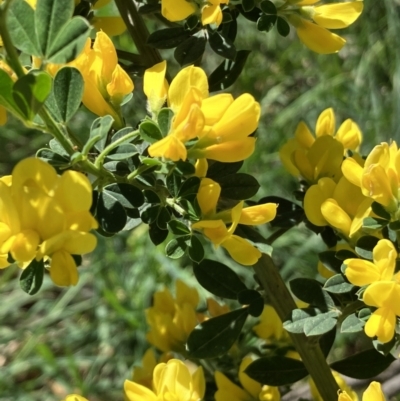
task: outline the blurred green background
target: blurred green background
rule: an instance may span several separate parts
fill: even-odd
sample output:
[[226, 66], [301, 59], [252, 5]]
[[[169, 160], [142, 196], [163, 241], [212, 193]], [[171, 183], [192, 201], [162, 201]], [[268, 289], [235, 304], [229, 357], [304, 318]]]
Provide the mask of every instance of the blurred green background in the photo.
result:
[[[195, 285], [187, 260], [172, 261], [163, 256], [163, 245], [156, 248], [150, 243], [145, 225], [109, 239], [99, 238], [99, 245], [94, 253], [85, 258], [78, 286], [69, 289], [57, 288], [47, 279], [40, 293], [32, 297], [23, 293], [18, 285], [19, 269], [13, 267], [0, 271], [0, 401], [60, 401], [66, 393], [75, 392], [85, 395], [92, 401], [122, 400], [123, 381], [131, 376], [132, 365], [139, 363], [146, 346], [145, 338], [146, 326], [143, 310], [150, 305], [152, 293], [180, 277]], [[359, 124], [364, 134], [363, 153], [368, 152], [375, 144], [400, 137], [400, 0], [395, 0], [365, 1], [365, 10], [358, 22], [343, 32], [348, 44], [338, 55], [317, 55], [306, 49], [298, 40], [293, 29], [288, 38], [282, 38], [274, 32], [267, 34], [257, 32], [254, 25], [242, 18], [236, 43], [238, 49], [252, 50], [244, 72], [231, 90], [236, 94], [251, 92], [262, 105], [262, 119], [258, 133], [257, 150], [243, 170], [254, 174], [261, 184], [259, 196], [278, 195], [288, 198], [297, 187], [297, 181], [283, 170], [278, 155], [279, 147], [293, 135], [297, 123], [303, 118], [313, 128], [320, 111], [333, 106], [339, 123], [350, 117]], [[317, 251], [325, 249], [318, 238], [299, 226], [275, 242], [274, 257], [285, 279], [316, 276]], [[9, 174], [16, 161], [31, 155], [50, 138], [28, 129], [11, 118], [9, 123], [0, 129], [0, 174]], [[145, 115], [145, 105], [141, 91], [141, 79], [135, 79], [135, 96], [124, 111], [133, 124]], [[358, 348], [359, 339], [341, 338], [334, 358]], [[74, 129], [85, 131], [91, 122], [87, 114], [79, 114], [74, 121]], [[204, 68], [210, 73], [220, 61], [210, 50], [204, 57]], [[127, 47], [127, 35], [116, 39], [117, 47]], [[209, 256], [225, 260], [224, 254], [219, 251]], [[249, 270], [241, 268], [243, 275], [249, 275]], [[162, 55], [171, 60], [171, 51]], [[148, 25], [154, 30], [155, 23]]]

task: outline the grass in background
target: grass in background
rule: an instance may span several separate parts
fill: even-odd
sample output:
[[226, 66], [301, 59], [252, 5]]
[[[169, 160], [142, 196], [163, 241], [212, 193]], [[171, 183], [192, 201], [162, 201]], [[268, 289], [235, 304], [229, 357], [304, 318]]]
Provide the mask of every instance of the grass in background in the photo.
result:
[[[172, 261], [163, 256], [163, 245], [155, 249], [147, 237], [147, 228], [143, 226], [130, 233], [124, 233], [111, 239], [99, 239], [99, 246], [80, 269], [81, 279], [76, 287], [65, 289], [55, 287], [47, 279], [41, 292], [31, 298], [19, 289], [17, 267], [0, 272], [0, 401], [59, 401], [68, 392], [82, 393], [94, 401], [122, 400], [122, 386], [124, 379], [130, 377], [133, 364], [138, 363], [146, 347], [145, 338], [146, 326], [143, 310], [150, 305], [152, 293], [164, 284], [169, 284], [179, 277], [184, 277], [194, 284], [188, 263]], [[338, 123], [350, 117], [360, 125], [365, 137], [363, 148], [364, 154], [381, 141], [399, 138], [400, 124], [400, 0], [365, 1], [365, 12], [354, 26], [344, 31], [348, 44], [338, 56], [319, 56], [305, 49], [292, 32], [289, 38], [278, 37], [274, 32], [266, 34], [256, 32], [254, 25], [241, 19], [237, 48], [252, 50], [245, 71], [233, 88], [236, 95], [245, 91], [253, 93], [262, 106], [262, 116], [255, 155], [246, 163], [245, 170], [255, 174], [262, 187], [258, 196], [279, 195], [289, 199], [298, 182], [283, 170], [277, 153], [281, 145], [293, 135], [297, 123], [303, 118], [313, 128], [320, 112], [327, 107], [335, 107]], [[315, 275], [317, 258], [316, 249], [324, 249], [318, 238], [301, 227], [292, 230], [277, 241], [274, 256], [285, 278]], [[47, 140], [12, 120], [9, 125], [0, 128], [0, 174], [9, 173], [13, 165], [21, 158], [32, 155]], [[127, 111], [130, 121], [135, 122], [144, 110], [143, 98], [138, 94], [142, 84], [136, 79], [136, 94]], [[75, 118], [75, 128], [85, 135], [90, 122], [83, 114]], [[205, 57], [208, 73], [220, 62], [211, 54]], [[222, 251], [210, 256], [229, 263]]]

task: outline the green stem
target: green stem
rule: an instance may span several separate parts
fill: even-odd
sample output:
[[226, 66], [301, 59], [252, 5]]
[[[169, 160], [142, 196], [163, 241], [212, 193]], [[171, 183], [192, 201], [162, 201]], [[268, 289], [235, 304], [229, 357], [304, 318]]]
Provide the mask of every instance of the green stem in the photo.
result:
[[[313, 337], [308, 337], [303, 334], [298, 334], [288, 333], [306, 368], [314, 381], [317, 388], [321, 396], [324, 401], [337, 401], [339, 388], [335, 380], [318, 343]], [[297, 307], [292, 297], [271, 258], [267, 255], [263, 254], [259, 260], [253, 267], [261, 285], [263, 288], [269, 301], [276, 311], [282, 321], [286, 320], [292, 310], [296, 309]]]
[[162, 61], [162, 59], [157, 49], [152, 48], [146, 45], [149, 36], [149, 32], [142, 18], [138, 12], [135, 1], [133, 0], [115, 0], [115, 4], [116, 4], [128, 30], [141, 56], [143, 57], [145, 66], [148, 68]]
[[139, 133], [139, 130], [136, 130], [122, 137], [108, 145], [98, 156], [96, 160], [95, 165], [98, 169], [99, 168], [101, 167], [104, 161], [104, 160], [111, 151], [116, 148], [121, 144], [132, 138], [136, 137]]
[[24, 77], [25, 72], [19, 60], [19, 56], [13, 44], [6, 25], [6, 14], [12, 0], [6, 0], [4, 4], [0, 8], [0, 35], [2, 39], [4, 48], [5, 48], [7, 56], [7, 62], [16, 74], [18, 78]]
[[133, 171], [127, 176], [127, 180], [130, 181], [134, 180], [135, 178], [136, 177], [141, 174], [153, 167], [154, 166], [142, 165]]

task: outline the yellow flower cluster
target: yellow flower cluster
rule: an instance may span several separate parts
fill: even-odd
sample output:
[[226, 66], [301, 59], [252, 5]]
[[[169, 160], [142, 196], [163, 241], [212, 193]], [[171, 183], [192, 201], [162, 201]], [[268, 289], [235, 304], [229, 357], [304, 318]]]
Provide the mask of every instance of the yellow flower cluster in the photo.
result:
[[0, 268], [8, 267], [10, 256], [22, 268], [27, 267], [34, 258], [38, 261], [50, 258], [50, 275], [55, 284], [62, 286], [75, 285], [79, 279], [75, 261], [71, 255], [80, 255], [90, 252], [95, 248], [97, 240], [89, 231], [97, 227], [97, 223], [89, 211], [92, 201], [92, 190], [90, 182], [83, 174], [73, 171], [67, 171], [58, 177], [54, 168], [39, 159], [30, 158], [17, 163], [11, 175], [0, 179]]
[[396, 260], [398, 256], [397, 252], [391, 241], [383, 239], [378, 241], [377, 245], [373, 248], [373, 262], [360, 259], [348, 259], [343, 262], [346, 265], [345, 274], [349, 281], [356, 286], [368, 286], [363, 293], [363, 300], [366, 305], [378, 308], [372, 313], [365, 326], [365, 333], [370, 337], [376, 337], [383, 343], [389, 342], [393, 337], [395, 333], [397, 317], [400, 317], [400, 277], [399, 272], [395, 274]]
[[[306, 192], [304, 200], [304, 208], [308, 220], [316, 226], [324, 226], [329, 225], [335, 228], [344, 237], [353, 237], [361, 228], [363, 219], [369, 215], [372, 200], [354, 183], [354, 179], [349, 179], [349, 174], [342, 175], [348, 159], [352, 161], [352, 167], [359, 166], [361, 170], [364, 162], [357, 152], [362, 140], [362, 134], [356, 123], [350, 119], [343, 122], [337, 132], [334, 111], [330, 108], [322, 112], [318, 118], [314, 137], [305, 123], [301, 122], [296, 129], [295, 138], [288, 141], [280, 151], [280, 156], [284, 165], [290, 173], [296, 176], [302, 176], [310, 186]], [[353, 157], [344, 159], [350, 150]]]
[[211, 240], [216, 247], [221, 246], [225, 248], [233, 259], [237, 262], [244, 265], [252, 265], [256, 263], [261, 256], [261, 252], [248, 241], [234, 234], [236, 228], [238, 224], [251, 225], [259, 225], [264, 224], [274, 219], [276, 215], [277, 204], [270, 203], [244, 208], [244, 201], [239, 202], [234, 208], [217, 212], [217, 206], [221, 191], [220, 185], [216, 182], [208, 178], [203, 178], [201, 182], [197, 196], [197, 200], [202, 213], [202, 220], [192, 224], [192, 229], [197, 230], [201, 230], [206, 237]]
[[126, 380], [124, 386], [125, 394], [128, 401], [170, 401], [174, 400], [195, 401], [199, 401], [203, 399], [205, 391], [205, 380], [202, 367], [197, 368], [192, 374], [187, 366], [182, 361], [175, 359], [171, 359], [166, 363], [160, 363], [155, 367], [153, 375], [152, 389], [132, 381]]
[[[201, 68], [190, 66], [181, 70], [173, 80], [169, 88], [165, 82], [166, 62], [162, 62], [147, 70], [144, 77], [144, 90], [149, 102], [150, 110], [155, 117], [165, 100], [174, 113], [173, 119], [170, 131], [166, 137], [150, 146], [148, 150], [150, 157], [162, 157], [173, 161], [186, 160], [187, 158], [198, 159], [204, 158], [216, 160], [222, 162], [237, 162], [245, 159], [253, 153], [256, 139], [249, 136], [256, 130], [260, 114], [260, 106], [250, 94], [244, 94], [234, 100], [231, 94], [220, 94], [209, 97], [207, 76]], [[198, 141], [187, 150], [185, 144], [196, 139]]]
[[73, 62], [69, 63], [70, 66], [75, 67], [80, 71], [84, 79], [85, 84], [82, 102], [90, 111], [99, 116], [111, 115], [116, 122], [117, 126], [122, 125], [120, 114], [120, 106], [124, 97], [132, 92], [134, 88], [133, 82], [129, 76], [119, 64], [117, 54], [114, 46], [110, 38], [105, 33], [100, 31], [96, 34], [96, 38], [91, 48], [91, 39], [87, 40], [84, 50]]
[[203, 25], [213, 24], [220, 25], [223, 17], [221, 8], [220, 7], [221, 4], [228, 4], [230, 0], [189, 0], [191, 1], [183, 0], [162, 0], [161, 3], [163, 16], [170, 21], [174, 22], [183, 20], [193, 14], [201, 15], [201, 20]]
[[346, 42], [343, 38], [331, 32], [330, 29], [343, 29], [355, 22], [360, 15], [363, 9], [363, 2], [358, 0], [354, 1], [326, 4], [319, 4], [319, 0], [287, 0], [287, 6], [290, 11], [286, 16], [288, 20], [296, 29], [299, 39], [309, 48], [317, 53], [324, 54], [336, 53], [343, 47]]
[[[153, 306], [146, 310], [146, 320], [150, 327], [147, 337], [148, 342], [163, 352], [167, 352], [172, 351], [184, 354], [186, 342], [190, 334], [197, 324], [207, 319], [207, 316], [196, 312], [199, 302], [199, 295], [196, 289], [190, 287], [180, 280], [176, 280], [176, 294], [175, 299], [167, 288], [155, 293], [153, 299]], [[207, 306], [210, 316], [214, 317], [220, 315], [229, 311], [228, 307], [220, 305], [210, 297], [207, 301]]]
[[[381, 388], [381, 384], [378, 382], [373, 381], [368, 387], [363, 394], [362, 401], [384, 401], [386, 400]], [[340, 393], [338, 397], [338, 401], [354, 401], [354, 398], [349, 396], [346, 391], [344, 391]]]

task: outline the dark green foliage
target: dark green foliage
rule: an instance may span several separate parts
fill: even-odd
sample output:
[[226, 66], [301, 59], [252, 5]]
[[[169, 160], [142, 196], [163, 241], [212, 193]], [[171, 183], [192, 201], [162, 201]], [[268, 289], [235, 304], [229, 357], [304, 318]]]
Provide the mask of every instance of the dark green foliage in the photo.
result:
[[196, 358], [214, 358], [225, 354], [232, 346], [239, 336], [248, 315], [248, 308], [242, 308], [216, 317], [212, 318], [198, 325], [191, 333], [187, 341], [186, 348], [190, 356]]

